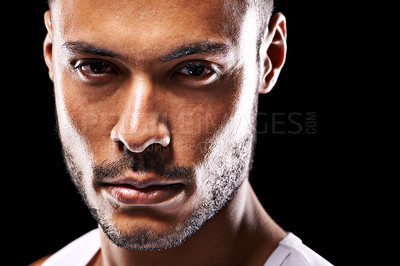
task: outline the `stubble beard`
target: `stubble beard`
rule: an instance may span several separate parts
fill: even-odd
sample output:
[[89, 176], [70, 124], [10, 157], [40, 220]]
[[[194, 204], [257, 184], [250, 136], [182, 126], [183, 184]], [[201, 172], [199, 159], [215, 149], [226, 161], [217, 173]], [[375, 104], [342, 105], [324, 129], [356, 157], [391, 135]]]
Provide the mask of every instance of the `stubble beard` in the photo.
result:
[[[185, 167], [175, 169], [177, 175], [181, 174], [187, 176], [183, 177], [190, 180], [197, 180], [196, 185], [201, 184], [202, 194], [201, 200], [197, 202], [197, 206], [193, 211], [189, 218], [182, 224], [170, 227], [170, 229], [161, 233], [149, 228], [143, 229], [136, 229], [133, 222], [132, 228], [124, 231], [119, 229], [113, 219], [112, 208], [108, 209], [103, 206], [97, 206], [96, 201], [92, 199], [94, 194], [88, 190], [91, 190], [85, 182], [85, 178], [96, 179], [96, 173], [95, 169], [102, 166], [101, 164], [92, 167], [92, 171], [93, 175], [89, 177], [83, 175], [84, 172], [77, 163], [74, 155], [68, 147], [63, 144], [63, 152], [66, 165], [72, 180], [86, 205], [95, 219], [109, 239], [115, 244], [120, 247], [128, 250], [147, 251], [153, 251], [173, 248], [180, 245], [203, 226], [207, 221], [221, 210], [236, 194], [245, 179], [247, 179], [250, 170], [254, 147], [256, 139], [255, 128], [255, 120], [252, 121], [247, 134], [243, 135], [240, 140], [232, 141], [227, 141], [227, 136], [220, 134], [212, 143], [209, 154], [205, 156], [203, 162], [193, 169]], [[162, 170], [157, 169], [158, 174], [163, 175]], [[142, 165], [142, 170], [146, 170], [148, 166]], [[181, 178], [181, 176], [175, 178]]]

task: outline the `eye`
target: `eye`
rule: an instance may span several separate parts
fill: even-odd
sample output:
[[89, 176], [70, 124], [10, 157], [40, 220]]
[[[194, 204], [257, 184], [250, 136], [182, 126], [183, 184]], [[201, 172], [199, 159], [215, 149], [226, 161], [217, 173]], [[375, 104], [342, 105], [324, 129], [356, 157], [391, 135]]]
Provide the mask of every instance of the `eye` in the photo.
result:
[[103, 61], [95, 60], [90, 60], [88, 61], [78, 61], [75, 65], [74, 69], [79, 69], [79, 70], [88, 74], [94, 75], [105, 74], [103, 73], [113, 72], [113, 68], [107, 63]]
[[194, 79], [206, 79], [216, 74], [216, 71], [208, 65], [203, 63], [190, 63], [185, 65], [176, 71], [175, 74], [181, 75], [181, 77], [186, 77], [184, 76]]
[[117, 72], [112, 64], [105, 62], [107, 61], [97, 60], [93, 60], [89, 59], [91, 60], [79, 60], [74, 63], [74, 70], [78, 70], [82, 77], [88, 80], [92, 80], [97, 79], [95, 80], [106, 79], [112, 75], [113, 74], [117, 74]]
[[186, 62], [181, 65], [173, 74], [173, 78], [177, 81], [186, 86], [203, 86], [208, 85], [212, 83], [217, 80], [221, 77], [221, 71], [219, 66], [215, 64], [209, 62], [205, 62], [201, 61], [202, 62]]
[[178, 71], [178, 73], [195, 77], [205, 76], [213, 72], [212, 71], [209, 67], [199, 63], [192, 63], [185, 66]]

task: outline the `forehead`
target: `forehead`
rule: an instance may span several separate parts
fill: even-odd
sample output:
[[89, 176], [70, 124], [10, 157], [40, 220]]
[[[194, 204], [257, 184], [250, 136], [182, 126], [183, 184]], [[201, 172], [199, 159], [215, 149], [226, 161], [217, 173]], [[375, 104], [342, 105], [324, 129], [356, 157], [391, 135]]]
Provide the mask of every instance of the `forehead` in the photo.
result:
[[64, 41], [87, 41], [91, 43], [102, 43], [102, 45], [111, 47], [117, 43], [119, 48], [147, 50], [154, 52], [166, 49], [170, 49], [180, 43], [191, 43], [203, 41], [211, 41], [235, 44], [242, 21], [242, 13], [237, 1], [227, 0], [171, 0], [159, 1], [137, 0], [57, 0], [52, 7], [52, 14], [53, 34], [58, 36]]

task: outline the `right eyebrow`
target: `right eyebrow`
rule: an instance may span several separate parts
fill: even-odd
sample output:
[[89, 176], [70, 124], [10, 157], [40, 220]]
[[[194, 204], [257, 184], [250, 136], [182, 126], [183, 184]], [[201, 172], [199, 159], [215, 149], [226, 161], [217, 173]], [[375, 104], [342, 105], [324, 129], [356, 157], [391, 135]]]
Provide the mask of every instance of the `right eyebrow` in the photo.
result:
[[91, 44], [84, 42], [78, 41], [74, 41], [76, 42], [66, 42], [61, 46], [66, 48], [70, 51], [77, 53], [84, 53], [91, 54], [108, 57], [116, 58], [120, 58], [122, 57], [113, 52], [109, 50], [97, 47]]

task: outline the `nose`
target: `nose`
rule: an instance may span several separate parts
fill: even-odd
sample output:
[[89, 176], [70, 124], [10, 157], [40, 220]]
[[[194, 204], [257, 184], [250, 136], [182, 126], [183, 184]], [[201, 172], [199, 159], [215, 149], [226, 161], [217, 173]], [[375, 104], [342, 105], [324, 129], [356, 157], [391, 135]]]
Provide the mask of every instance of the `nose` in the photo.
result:
[[154, 92], [151, 80], [144, 78], [137, 78], [129, 84], [120, 99], [123, 98], [119, 102], [121, 105], [119, 118], [117, 123], [113, 128], [111, 132], [111, 136], [112, 141], [123, 144], [125, 148], [132, 152], [139, 153], [143, 151], [149, 146], [153, 144], [158, 144], [164, 147], [168, 146], [170, 142], [170, 133], [167, 124], [167, 119], [166, 114], [162, 113], [154, 98]]

